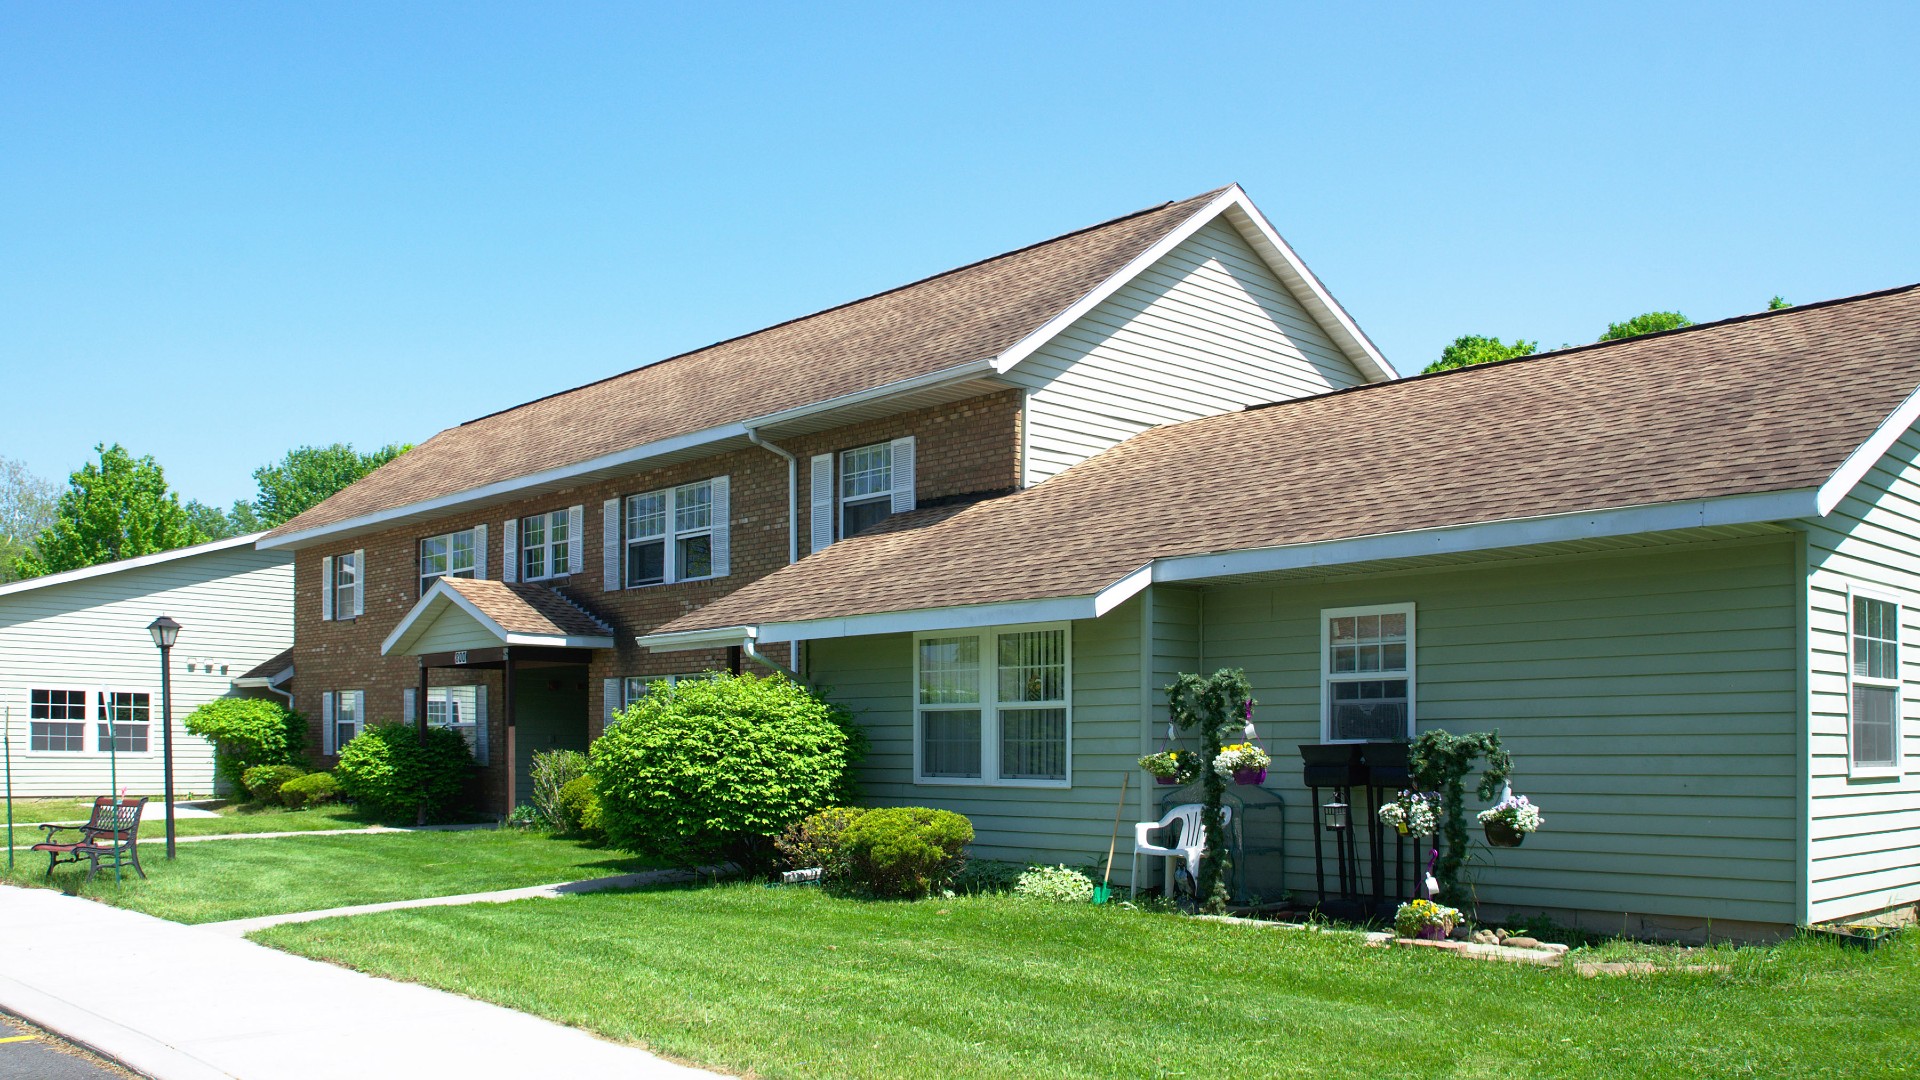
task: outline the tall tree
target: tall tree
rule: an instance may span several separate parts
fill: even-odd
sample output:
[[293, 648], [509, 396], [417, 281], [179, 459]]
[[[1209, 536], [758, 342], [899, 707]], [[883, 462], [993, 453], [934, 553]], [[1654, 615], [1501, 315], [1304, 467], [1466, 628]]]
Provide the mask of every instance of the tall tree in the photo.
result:
[[13, 570], [18, 577], [33, 577], [183, 547], [207, 539], [194, 525], [177, 495], [168, 489], [162, 468], [148, 455], [136, 459], [117, 444], [95, 446], [98, 462], [90, 462], [70, 476], [67, 489], [59, 495], [52, 522], [38, 534], [32, 549], [13, 559]]
[[207, 540], [225, 539], [242, 534], [236, 529], [226, 513], [217, 507], [189, 499], [183, 506], [189, 521], [202, 539]]
[[1681, 328], [1694, 325], [1692, 321], [1677, 311], [1656, 311], [1643, 314], [1623, 322], [1611, 323], [1597, 341], [1605, 342]]
[[58, 490], [54, 484], [35, 475], [20, 461], [0, 457], [0, 583], [15, 580], [14, 561], [29, 552], [32, 542], [51, 523]]
[[1771, 311], [1775, 311], [1793, 307], [1792, 303], [1786, 300], [1781, 295], [1775, 295], [1768, 301], [1767, 310]]
[[1424, 368], [1422, 374], [1466, 367], [1533, 354], [1537, 351], [1538, 342], [1516, 339], [1510, 343], [1502, 342], [1499, 338], [1463, 334], [1446, 347], [1438, 360]]
[[264, 466], [254, 471], [259, 490], [252, 508], [263, 527], [276, 527], [412, 448], [410, 444], [391, 444], [371, 453], [358, 453], [349, 444], [337, 443], [326, 447], [305, 446], [289, 451], [281, 461]]

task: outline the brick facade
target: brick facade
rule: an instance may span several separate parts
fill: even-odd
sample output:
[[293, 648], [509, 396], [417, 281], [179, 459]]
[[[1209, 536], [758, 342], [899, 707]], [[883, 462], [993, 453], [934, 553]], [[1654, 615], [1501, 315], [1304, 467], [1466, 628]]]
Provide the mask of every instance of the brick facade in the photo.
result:
[[[593, 651], [586, 670], [589, 700], [588, 735], [598, 736], [604, 711], [602, 679], [726, 669], [729, 659], [724, 650], [653, 655], [635, 645], [633, 638], [787, 565], [787, 463], [757, 446], [531, 498], [497, 503], [382, 532], [302, 548], [295, 558], [295, 706], [308, 716], [313, 755], [329, 767], [335, 759], [320, 757], [321, 694], [327, 691], [364, 690], [367, 721], [397, 720], [403, 716], [404, 690], [418, 685], [418, 664], [413, 656], [381, 656], [380, 644], [419, 599], [417, 543], [423, 538], [486, 524], [485, 574], [501, 577], [505, 521], [579, 505], [585, 507], [578, 565], [568, 577], [545, 581], [615, 627], [615, 648]], [[799, 554], [808, 553], [810, 457], [911, 435], [916, 438], [916, 498], [923, 501], [1015, 488], [1020, 479], [1020, 391], [1006, 391], [776, 442], [797, 457]], [[719, 476], [730, 476], [730, 573], [723, 578], [609, 591], [602, 589], [602, 504], [607, 500]], [[489, 808], [504, 803], [507, 761], [500, 672], [435, 668], [430, 685], [488, 685], [491, 761], [476, 779], [476, 793]], [[356, 619], [321, 620], [321, 559], [364, 550], [361, 574], [365, 612]], [[522, 669], [519, 678], [578, 677], [578, 669]], [[773, 659], [787, 661], [784, 644], [764, 650]]]

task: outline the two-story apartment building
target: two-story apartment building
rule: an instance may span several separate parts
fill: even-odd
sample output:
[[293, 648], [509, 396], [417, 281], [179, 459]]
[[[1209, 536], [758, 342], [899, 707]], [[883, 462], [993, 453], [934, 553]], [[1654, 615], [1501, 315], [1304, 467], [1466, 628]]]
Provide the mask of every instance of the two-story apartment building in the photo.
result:
[[636, 639], [894, 514], [1028, 489], [1144, 430], [1165, 424], [1394, 378], [1391, 367], [1236, 185], [1123, 217], [477, 419], [445, 431], [262, 538], [261, 548], [292, 551], [295, 561], [295, 694], [325, 762], [367, 722], [417, 718], [462, 728], [475, 750], [479, 802], [502, 811], [526, 795], [529, 755], [551, 747], [584, 748], [612, 713], [653, 680], [746, 664], [787, 665], [788, 645], [763, 639], [707, 650], [652, 653]]

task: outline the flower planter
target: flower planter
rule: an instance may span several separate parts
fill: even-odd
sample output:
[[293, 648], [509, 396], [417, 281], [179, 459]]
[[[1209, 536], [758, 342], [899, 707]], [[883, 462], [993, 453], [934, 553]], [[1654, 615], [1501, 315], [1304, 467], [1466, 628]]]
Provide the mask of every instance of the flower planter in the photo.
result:
[[1175, 776], [1156, 776], [1155, 781], [1157, 785], [1173, 786], [1179, 784], [1180, 780]]
[[1452, 934], [1453, 924], [1449, 923], [1442, 923], [1424, 926], [1420, 929], [1416, 936], [1417, 940], [1445, 940]]
[[1243, 769], [1234, 771], [1233, 778], [1236, 784], [1249, 786], [1263, 784], [1267, 776], [1267, 770], [1264, 766], [1257, 769]]
[[1521, 846], [1526, 834], [1503, 821], [1487, 821], [1482, 823], [1486, 841], [1491, 847], [1513, 848]]

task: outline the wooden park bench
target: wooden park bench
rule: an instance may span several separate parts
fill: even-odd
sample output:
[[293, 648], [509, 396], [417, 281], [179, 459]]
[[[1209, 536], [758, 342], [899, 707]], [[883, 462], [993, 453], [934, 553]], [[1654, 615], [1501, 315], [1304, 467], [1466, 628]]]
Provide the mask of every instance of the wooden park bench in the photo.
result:
[[[86, 879], [93, 880], [104, 858], [112, 868], [130, 863], [141, 878], [147, 877], [140, 865], [137, 850], [139, 824], [147, 797], [114, 799], [111, 795], [95, 798], [91, 819], [84, 825], [37, 825], [46, 832], [44, 841], [33, 845], [30, 850], [48, 852], [50, 860], [46, 877], [61, 863], [76, 863], [84, 859], [91, 865]], [[55, 842], [55, 835], [61, 832], [79, 832], [80, 840], [69, 842]]]

